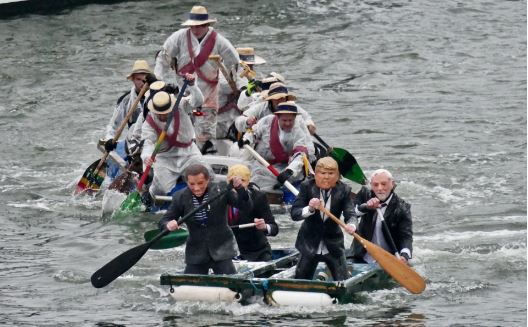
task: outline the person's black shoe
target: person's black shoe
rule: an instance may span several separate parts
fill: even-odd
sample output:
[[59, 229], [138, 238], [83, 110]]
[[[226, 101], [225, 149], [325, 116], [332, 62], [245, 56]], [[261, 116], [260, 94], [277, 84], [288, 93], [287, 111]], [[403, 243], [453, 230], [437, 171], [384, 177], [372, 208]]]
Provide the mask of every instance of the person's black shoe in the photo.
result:
[[206, 141], [205, 141], [200, 151], [204, 155], [209, 154], [213, 154], [217, 152], [217, 151], [214, 147], [213, 143], [209, 140], [208, 140]]

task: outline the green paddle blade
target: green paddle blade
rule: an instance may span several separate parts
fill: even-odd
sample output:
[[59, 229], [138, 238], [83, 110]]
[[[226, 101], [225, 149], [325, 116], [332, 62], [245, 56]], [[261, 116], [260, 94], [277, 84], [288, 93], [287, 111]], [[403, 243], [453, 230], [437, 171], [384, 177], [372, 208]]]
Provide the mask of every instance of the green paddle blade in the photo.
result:
[[121, 204], [120, 208], [115, 211], [113, 217], [116, 218], [120, 218], [130, 214], [137, 213], [141, 211], [142, 205], [141, 196], [137, 191], [133, 191], [135, 192], [130, 193], [127, 197]]
[[330, 156], [336, 160], [339, 166], [339, 169], [342, 176], [361, 185], [365, 185], [367, 180], [362, 170], [356, 160], [347, 150], [340, 148], [331, 148]]
[[[181, 228], [171, 232], [167, 235], [163, 237], [158, 241], [151, 246], [151, 249], [156, 249], [156, 250], [173, 248], [185, 244], [189, 234], [186, 229]], [[156, 236], [160, 233], [160, 229], [154, 229], [156, 230], [151, 230], [144, 233], [144, 237], [145, 241], [149, 242]]]

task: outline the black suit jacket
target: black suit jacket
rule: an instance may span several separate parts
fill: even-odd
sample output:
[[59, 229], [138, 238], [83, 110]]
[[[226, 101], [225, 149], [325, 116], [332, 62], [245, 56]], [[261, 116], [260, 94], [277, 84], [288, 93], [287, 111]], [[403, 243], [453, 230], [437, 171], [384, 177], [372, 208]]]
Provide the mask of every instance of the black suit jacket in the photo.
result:
[[[304, 220], [299, 230], [295, 246], [301, 254], [309, 256], [317, 254], [318, 247], [321, 241], [324, 242], [330, 254], [335, 255], [340, 255], [344, 253], [344, 238], [340, 226], [328, 217], [324, 222], [318, 209], [313, 214], [306, 218], [302, 218], [302, 209], [308, 205], [311, 198], [320, 198], [320, 189], [316, 186], [314, 178], [301, 182], [300, 191], [291, 208], [291, 216], [294, 221]], [[335, 186], [331, 191], [331, 201], [330, 212], [339, 218], [343, 214], [346, 223], [351, 222], [355, 222], [354, 207], [353, 201], [351, 197], [351, 188], [339, 180]]]
[[[398, 251], [398, 253], [404, 248], [408, 248], [412, 252], [412, 247], [413, 237], [412, 226], [411, 205], [406, 202], [395, 193], [393, 193], [392, 197], [385, 210], [384, 218], [397, 249], [392, 249], [391, 253]], [[361, 236], [371, 242], [374, 231], [376, 210], [370, 210], [361, 217], [357, 232]], [[355, 204], [359, 206], [375, 196], [373, 192], [364, 186], [357, 195], [355, 199]], [[352, 257], [363, 260], [362, 259], [366, 252], [363, 246], [358, 242], [355, 239], [352, 244]], [[385, 238], [390, 247], [390, 241], [384, 230], [382, 229]]]
[[[250, 187], [249, 192], [253, 205], [251, 210], [243, 209], [239, 209], [237, 221], [233, 222], [233, 225], [245, 224], [254, 222], [254, 218], [262, 218], [270, 227], [270, 231], [269, 236], [274, 236], [278, 234], [279, 229], [271, 210], [265, 194], [254, 187]], [[233, 231], [241, 254], [259, 251], [267, 248], [271, 249], [266, 236], [268, 232], [258, 230], [255, 228], [248, 228], [244, 229], [236, 229]]]
[[[252, 206], [252, 202], [248, 194], [245, 189], [241, 187], [235, 191], [231, 190], [208, 206], [207, 211], [208, 221], [206, 226], [196, 223], [191, 216], [185, 223], [189, 232], [189, 237], [187, 240], [185, 252], [185, 262], [188, 264], [204, 264], [211, 260], [218, 261], [229, 259], [236, 256], [235, 238], [227, 222], [227, 204], [245, 210], [251, 210]], [[185, 188], [175, 193], [169, 208], [158, 224], [160, 229], [164, 229], [167, 223], [172, 220], [182, 217], [194, 209], [192, 198], [192, 194], [189, 188]], [[207, 192], [210, 199], [225, 189], [225, 182], [222, 186], [211, 181], [208, 186]]]

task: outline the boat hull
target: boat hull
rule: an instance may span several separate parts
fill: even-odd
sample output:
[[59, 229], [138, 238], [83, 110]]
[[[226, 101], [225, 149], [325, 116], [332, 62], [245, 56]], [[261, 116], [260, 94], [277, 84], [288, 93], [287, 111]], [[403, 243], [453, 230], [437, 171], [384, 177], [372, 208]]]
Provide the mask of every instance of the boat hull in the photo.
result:
[[230, 302], [239, 302], [243, 304], [262, 302], [275, 306], [299, 305], [308, 306], [329, 306], [338, 304], [356, 302], [358, 292], [369, 291], [391, 287], [395, 285], [388, 275], [377, 265], [361, 264], [348, 262], [347, 266], [352, 276], [343, 281], [334, 281], [329, 278], [330, 274], [324, 264], [319, 264], [313, 280], [294, 279], [296, 261], [299, 254], [295, 252], [295, 258], [286, 259], [281, 262], [274, 261], [259, 263], [255, 267], [245, 271], [238, 265], [238, 273], [234, 275], [217, 275], [165, 274], [160, 277], [160, 285], [169, 285], [172, 297], [177, 301]]

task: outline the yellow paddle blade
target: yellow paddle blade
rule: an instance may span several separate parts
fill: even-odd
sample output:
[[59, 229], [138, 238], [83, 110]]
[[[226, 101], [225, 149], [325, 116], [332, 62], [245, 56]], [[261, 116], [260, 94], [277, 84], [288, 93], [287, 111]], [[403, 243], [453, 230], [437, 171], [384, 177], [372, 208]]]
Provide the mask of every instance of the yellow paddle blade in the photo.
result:
[[390, 253], [384, 250], [384, 249], [354, 233], [353, 236], [367, 251], [386, 272], [395, 280], [413, 294], [419, 294], [423, 292], [426, 286], [425, 281], [417, 272]]

